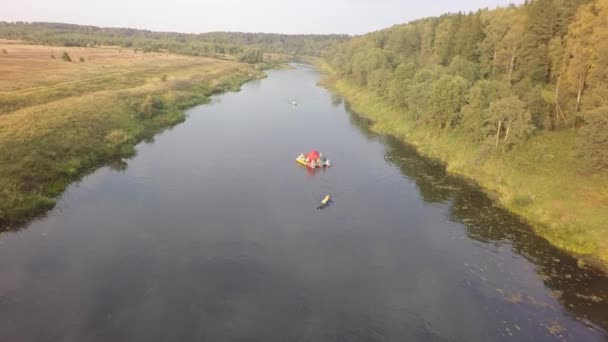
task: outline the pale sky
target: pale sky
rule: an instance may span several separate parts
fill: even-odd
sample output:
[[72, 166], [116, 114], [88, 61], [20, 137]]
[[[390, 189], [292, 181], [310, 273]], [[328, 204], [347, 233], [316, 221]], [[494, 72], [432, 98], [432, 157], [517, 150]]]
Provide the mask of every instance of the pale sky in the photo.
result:
[[424, 17], [440, 15], [447, 12], [468, 11], [524, 2], [521, 0], [324, 0], [162, 0], [0, 0], [0, 21], [37, 21], [60, 22], [110, 27], [126, 27], [165, 31], [196, 33], [214, 31], [272, 32], [281, 33], [339, 33], [358, 34], [372, 31]]

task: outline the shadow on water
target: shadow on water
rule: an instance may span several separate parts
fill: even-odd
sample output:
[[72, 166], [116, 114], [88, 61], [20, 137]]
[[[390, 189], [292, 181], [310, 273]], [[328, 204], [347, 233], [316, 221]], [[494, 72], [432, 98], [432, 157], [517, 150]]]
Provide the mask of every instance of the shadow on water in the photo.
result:
[[[440, 162], [421, 156], [412, 145], [405, 144], [390, 136], [380, 136], [369, 129], [371, 121], [358, 115], [345, 102], [345, 108], [350, 114], [350, 122], [359, 129], [368, 139], [381, 138], [386, 147], [385, 159], [391, 164], [397, 167], [404, 176], [415, 183], [424, 202], [448, 206], [448, 220], [464, 225], [467, 238], [501, 249], [510, 249], [530, 262], [544, 285], [569, 313], [590, 327], [597, 326], [608, 330], [608, 277], [600, 272], [579, 264], [577, 259], [553, 246], [547, 241], [534, 233], [531, 226], [522, 219], [499, 206], [476, 185], [465, 179], [448, 174]], [[535, 305], [534, 298], [523, 298]]]

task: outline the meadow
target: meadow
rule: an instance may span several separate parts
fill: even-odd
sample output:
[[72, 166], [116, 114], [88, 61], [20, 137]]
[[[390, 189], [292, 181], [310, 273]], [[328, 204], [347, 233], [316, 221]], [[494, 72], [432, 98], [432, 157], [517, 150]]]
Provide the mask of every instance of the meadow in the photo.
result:
[[19, 41], [0, 40], [0, 113], [0, 228], [14, 228], [53, 207], [57, 198], [69, 183], [103, 164], [116, 162], [135, 153], [134, 145], [143, 140], [152, 138], [154, 134], [185, 119], [184, 109], [206, 102], [212, 94], [238, 89], [241, 83], [264, 76], [259, 67], [237, 62], [228, 57], [222, 59], [186, 56], [157, 52], [144, 53], [135, 50], [115, 47], [65, 47], [29, 45]]

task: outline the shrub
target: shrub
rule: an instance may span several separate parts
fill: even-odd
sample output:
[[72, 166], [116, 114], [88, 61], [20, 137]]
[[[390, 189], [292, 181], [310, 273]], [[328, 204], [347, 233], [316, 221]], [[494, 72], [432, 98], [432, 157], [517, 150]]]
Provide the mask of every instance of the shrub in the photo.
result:
[[120, 145], [127, 141], [130, 137], [129, 137], [128, 133], [121, 129], [116, 129], [111, 131], [106, 135], [105, 139], [108, 143], [110, 146], [115, 147]]
[[161, 80], [162, 82], [166, 82], [168, 77], [166, 74], [161, 76]]
[[72, 60], [68, 53], [64, 51], [61, 58], [62, 58], [62, 60], [69, 62], [73, 61]]
[[151, 117], [164, 108], [164, 102], [162, 99], [152, 95], [147, 95], [145, 99], [140, 104], [138, 109], [140, 114], [145, 117]]
[[80, 57], [79, 61], [81, 62], [85, 62], [85, 58], [84, 57]]

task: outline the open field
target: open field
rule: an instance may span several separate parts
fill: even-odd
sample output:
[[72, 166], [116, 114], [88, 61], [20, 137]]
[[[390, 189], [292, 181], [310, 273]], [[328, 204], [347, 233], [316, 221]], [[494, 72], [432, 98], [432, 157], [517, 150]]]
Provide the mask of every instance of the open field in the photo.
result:
[[[444, 162], [449, 172], [472, 179], [485, 189], [503, 206], [527, 219], [539, 234], [555, 245], [599, 266], [608, 270], [608, 223], [608, 175], [600, 172], [590, 172], [590, 168], [576, 157], [574, 133], [570, 129], [559, 132], [538, 132], [529, 143], [505, 154], [483, 155], [484, 150], [457, 131], [453, 131], [448, 134], [437, 134], [436, 130], [411, 122], [405, 115], [365, 88], [345, 79], [327, 79], [326, 84], [349, 101], [354, 110], [373, 121], [373, 129], [380, 133], [389, 134], [417, 147], [421, 153]], [[326, 72], [331, 73], [331, 69], [326, 66]]]
[[[111, 47], [93, 48], [70, 48], [28, 45], [14, 41], [0, 40], [0, 120], [0, 227], [13, 225], [53, 207], [55, 196], [61, 193], [67, 184], [97, 165], [134, 153], [133, 146], [139, 141], [152, 135], [162, 129], [185, 120], [183, 109], [205, 102], [211, 94], [227, 90], [236, 90], [243, 82], [263, 75], [255, 68], [235, 61], [157, 53], [145, 53]], [[65, 51], [71, 57], [71, 62], [61, 59]]]

